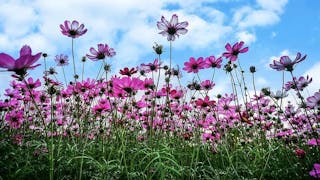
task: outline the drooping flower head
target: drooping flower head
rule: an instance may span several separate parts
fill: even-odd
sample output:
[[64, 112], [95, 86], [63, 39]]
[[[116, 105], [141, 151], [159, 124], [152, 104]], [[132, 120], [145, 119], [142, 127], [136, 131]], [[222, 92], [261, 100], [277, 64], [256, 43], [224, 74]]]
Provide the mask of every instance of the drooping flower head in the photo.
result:
[[98, 44], [97, 47], [98, 45], [98, 50], [97, 50], [92, 47], [90, 49], [90, 53], [93, 55], [87, 54], [86, 56], [90, 59], [94, 61], [105, 59], [107, 57], [113, 57], [116, 53], [114, 49], [109, 47], [107, 44]]
[[301, 62], [306, 59], [306, 55], [305, 54], [302, 58], [301, 55], [301, 53], [297, 53], [296, 59], [292, 61], [289, 57], [290, 56], [282, 56], [280, 59], [280, 61], [273, 60], [273, 64], [270, 64], [270, 66], [271, 68], [276, 70], [279, 71], [285, 70], [286, 71], [292, 72], [294, 68], [294, 65], [300, 62]]
[[84, 29], [84, 24], [79, 25], [79, 22], [75, 20], [72, 21], [72, 24], [70, 21], [66, 20], [65, 19], [64, 24], [60, 24], [61, 31], [63, 35], [73, 38], [77, 38], [81, 36], [87, 32], [87, 29]]
[[194, 57], [192, 57], [188, 60], [190, 61], [184, 63], [185, 67], [182, 69], [184, 70], [188, 72], [188, 73], [192, 72], [197, 74], [200, 69], [204, 69], [206, 64], [205, 63], [204, 59], [202, 58], [204, 57], [199, 57], [196, 61]]
[[243, 41], [235, 43], [231, 48], [231, 46], [228, 42], [225, 47], [227, 51], [223, 53], [223, 57], [225, 57], [231, 61], [236, 61], [238, 57], [238, 56], [240, 53], [244, 53], [248, 51], [249, 48], [248, 47], [242, 48], [244, 44], [244, 42]]
[[68, 62], [69, 60], [68, 61], [68, 56], [67, 55], [59, 54], [61, 55], [56, 55], [55, 58], [55, 60], [57, 64], [57, 66], [65, 66], [69, 64]]
[[161, 17], [161, 21], [159, 21], [157, 22], [157, 26], [159, 30], [162, 30], [159, 34], [166, 36], [168, 41], [174, 41], [176, 37], [179, 37], [179, 34], [186, 34], [188, 30], [185, 28], [188, 26], [188, 22], [186, 21], [179, 23], [178, 20], [178, 16], [175, 14], [173, 14], [169, 23], [164, 16]]
[[12, 71], [16, 73], [18, 76], [22, 77], [26, 75], [28, 69], [32, 69], [40, 65], [41, 64], [32, 65], [37, 61], [38, 61], [41, 56], [42, 53], [37, 53], [36, 55], [32, 55], [32, 51], [30, 47], [28, 45], [24, 45], [21, 49], [20, 52], [20, 56], [18, 59], [14, 60], [14, 58], [9, 55], [4, 53], [0, 53], [0, 68], [4, 68], [8, 70], [8, 71]]

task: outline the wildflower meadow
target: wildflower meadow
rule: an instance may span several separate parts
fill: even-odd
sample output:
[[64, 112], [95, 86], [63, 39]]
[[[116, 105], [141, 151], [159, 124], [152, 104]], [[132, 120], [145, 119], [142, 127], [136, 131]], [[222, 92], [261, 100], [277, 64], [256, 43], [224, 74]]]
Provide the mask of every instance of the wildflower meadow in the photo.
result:
[[[67, 20], [61, 23], [56, 30], [61, 32], [61, 37], [65, 36], [66, 43], [70, 43], [71, 51], [67, 54], [49, 55], [45, 52], [32, 52], [32, 42], [21, 47], [19, 57], [13, 57], [5, 52], [0, 53], [0, 70], [12, 72], [11, 84], [0, 100], [0, 179], [184, 179], [309, 179], [320, 178], [320, 91], [312, 92], [306, 97], [304, 92], [312, 81], [312, 77], [295, 74], [295, 68], [303, 61], [308, 61], [307, 52], [297, 52], [294, 57], [284, 56], [274, 60], [269, 66], [275, 72], [289, 75], [292, 79], [286, 82], [279, 76], [282, 86], [281, 91], [273, 92], [268, 88], [257, 89], [255, 75], [260, 71], [254, 66], [248, 67], [241, 65], [241, 55], [251, 51], [244, 41], [225, 43], [225, 51], [221, 54], [213, 54], [207, 57], [194, 57], [191, 53], [180, 69], [173, 65], [172, 55], [175, 51], [174, 41], [183, 41], [182, 36], [188, 32], [189, 21], [181, 21], [176, 13], [169, 17], [160, 17], [158, 22], [154, 23], [160, 35], [167, 39], [167, 44], [151, 44], [149, 49], [143, 51], [154, 51], [153, 60], [134, 67], [124, 67], [117, 73], [112, 75], [110, 63], [117, 54], [117, 50], [102, 42], [93, 47], [89, 47], [83, 58], [75, 58], [75, 41], [79, 41], [90, 29], [76, 20]], [[215, 76], [217, 70], [223, 72], [226, 80], [230, 82], [230, 93], [215, 94]], [[96, 78], [86, 77], [87, 61], [95, 62]], [[41, 77], [34, 77], [28, 74], [35, 69], [40, 69], [44, 72]], [[289, 91], [295, 95], [295, 102], [285, 101]], [[182, 79], [185, 73], [193, 77], [188, 83], [183, 83]], [[48, 61], [55, 61], [55, 67], [48, 66]], [[207, 71], [206, 75], [200, 74], [201, 71]], [[164, 58], [170, 61], [165, 63]]]

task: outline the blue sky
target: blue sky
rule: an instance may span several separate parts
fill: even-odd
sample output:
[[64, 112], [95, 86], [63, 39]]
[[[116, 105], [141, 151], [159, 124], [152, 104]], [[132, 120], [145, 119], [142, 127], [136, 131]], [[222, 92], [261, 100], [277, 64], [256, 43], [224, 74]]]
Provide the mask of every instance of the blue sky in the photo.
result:
[[[108, 60], [115, 72], [126, 66], [134, 67], [140, 64], [153, 61], [155, 56], [152, 52], [153, 43], [157, 42], [164, 45], [166, 51], [163, 57], [164, 62], [168, 62], [168, 43], [165, 38], [158, 34], [156, 23], [164, 15], [168, 20], [175, 12], [179, 17], [179, 21], [189, 21], [188, 33], [182, 36], [173, 43], [173, 63], [183, 68], [183, 63], [191, 57], [206, 57], [212, 55], [219, 56], [224, 50], [224, 45], [228, 42], [233, 43], [243, 39], [249, 47], [249, 52], [239, 57], [244, 70], [255, 64], [258, 71], [256, 75], [258, 89], [265, 87], [271, 87], [274, 91], [281, 87], [281, 73], [271, 70], [267, 65], [274, 59], [278, 60], [281, 55], [288, 55], [294, 59], [297, 52], [308, 55], [307, 60], [297, 66], [295, 75], [311, 75], [314, 81], [309, 92], [317, 91], [320, 86], [320, 77], [318, 73], [320, 66], [319, 44], [320, 40], [320, 1], [294, 0], [165, 0], [92, 0], [88, 1], [82, 0], [70, 0], [66, 1], [60, 0], [35, 0], [30, 2], [23, 0], [0, 0], [0, 50], [17, 58], [20, 48], [25, 44], [30, 45], [34, 52], [45, 52], [49, 54], [48, 60], [50, 65], [55, 67], [54, 56], [61, 53], [71, 56], [71, 40], [60, 33], [59, 25], [66, 20], [77, 20], [85, 25], [88, 30], [87, 34], [75, 40], [76, 58], [80, 61], [81, 57], [87, 53], [90, 47], [95, 47], [99, 43], [107, 43], [116, 50], [117, 54], [114, 58]], [[216, 94], [230, 90], [230, 85], [225, 81], [226, 77], [224, 71], [216, 74], [215, 80], [216, 84]], [[100, 63], [88, 62], [84, 76], [95, 77]], [[2, 73], [0, 75], [0, 91], [3, 92], [11, 78], [9, 73]], [[43, 66], [31, 72], [30, 75], [39, 77], [43, 70]], [[190, 81], [192, 75], [184, 73], [183, 81]], [[81, 67], [80, 62], [77, 66], [79, 72]], [[56, 68], [57, 72], [61, 72], [61, 68]], [[207, 72], [201, 74], [204, 79]]]

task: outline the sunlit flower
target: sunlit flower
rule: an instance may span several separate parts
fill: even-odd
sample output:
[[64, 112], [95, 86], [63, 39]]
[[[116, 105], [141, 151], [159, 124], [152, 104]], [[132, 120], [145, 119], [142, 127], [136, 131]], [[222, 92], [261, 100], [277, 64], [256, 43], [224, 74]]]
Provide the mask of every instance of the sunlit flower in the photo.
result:
[[315, 92], [315, 93], [314, 95], [307, 98], [307, 102], [306, 103], [308, 107], [312, 108], [316, 108], [320, 107], [320, 92]]
[[173, 14], [171, 19], [170, 22], [167, 21], [164, 16], [161, 17], [161, 21], [159, 21], [157, 22], [157, 26], [159, 30], [163, 30], [158, 34], [163, 34], [161, 35], [166, 36], [168, 41], [174, 41], [176, 37], [179, 37], [179, 34], [186, 34], [188, 30], [185, 28], [188, 26], [188, 22], [186, 21], [179, 23], [178, 20], [178, 16], [175, 14]]
[[79, 25], [79, 22], [75, 20], [71, 22], [67, 20], [63, 22], [65, 23], [64, 24], [60, 24], [60, 26], [62, 34], [72, 38], [77, 38], [81, 36], [87, 32], [87, 29], [84, 29], [84, 24]]
[[206, 58], [205, 59], [206, 68], [221, 68], [222, 58], [223, 57], [215, 58], [215, 56], [210, 56]]
[[160, 69], [161, 61], [160, 63], [158, 59], [155, 59], [153, 63], [143, 64], [145, 63], [141, 64], [141, 69], [145, 71], [145, 73], [148, 73], [153, 71], [157, 72], [158, 69]]
[[98, 44], [97, 47], [98, 45], [98, 50], [97, 50], [92, 47], [90, 49], [90, 53], [93, 55], [87, 54], [86, 56], [90, 59], [94, 61], [105, 59], [107, 57], [113, 57], [116, 53], [113, 48], [111, 48], [106, 44]]
[[41, 56], [41, 53], [37, 53], [36, 55], [32, 55], [32, 51], [30, 47], [28, 45], [24, 45], [21, 49], [20, 52], [20, 56], [18, 59], [14, 60], [14, 58], [9, 55], [4, 53], [0, 53], [0, 68], [5, 68], [9, 71], [13, 71], [14, 72], [18, 75], [21, 76], [25, 76], [28, 69], [32, 69], [40, 65], [41, 64], [32, 65], [37, 61], [38, 61]]
[[205, 62], [203, 58], [204, 57], [199, 57], [196, 61], [194, 57], [191, 57], [188, 62], [186, 62], [184, 63], [185, 67], [182, 69], [184, 70], [188, 72], [188, 73], [192, 72], [197, 74], [200, 69], [204, 69], [205, 67]]
[[244, 42], [243, 41], [235, 43], [231, 48], [231, 46], [228, 42], [225, 47], [227, 51], [223, 53], [223, 57], [224, 57], [230, 60], [231, 61], [236, 61], [238, 57], [238, 56], [240, 53], [244, 53], [248, 51], [248, 47], [242, 48], [244, 44]]
[[283, 98], [287, 97], [288, 95], [289, 94], [285, 91], [281, 92], [283, 91], [278, 90], [278, 91], [275, 92], [277, 93], [271, 92], [271, 95], [270, 96], [277, 100]]
[[200, 85], [202, 90], [210, 90], [214, 87], [215, 83], [213, 83], [213, 82], [209, 80], [206, 80], [202, 82], [201, 83]]
[[283, 70], [292, 72], [294, 68], [294, 65], [300, 62], [301, 62], [306, 59], [306, 55], [305, 54], [302, 58], [301, 55], [301, 53], [297, 53], [297, 55], [295, 59], [295, 60], [292, 61], [288, 56], [282, 56], [280, 59], [280, 61], [273, 60], [273, 64], [270, 64], [270, 67], [278, 71], [282, 71]]
[[68, 62], [69, 60], [68, 61], [68, 56], [67, 55], [59, 54], [61, 55], [56, 55], [55, 58], [55, 60], [57, 64], [57, 66], [65, 66], [69, 64]]

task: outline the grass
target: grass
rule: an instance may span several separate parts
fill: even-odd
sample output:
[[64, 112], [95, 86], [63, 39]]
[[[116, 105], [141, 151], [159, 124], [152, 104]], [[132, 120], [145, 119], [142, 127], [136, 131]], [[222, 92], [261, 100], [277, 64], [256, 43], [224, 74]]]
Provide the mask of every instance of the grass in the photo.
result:
[[[137, 141], [130, 132], [119, 127], [111, 136], [103, 139], [85, 140], [82, 138], [54, 138], [54, 163], [55, 167], [54, 176], [57, 179], [174, 179], [309, 179], [308, 171], [312, 168], [312, 162], [319, 159], [316, 148], [302, 147], [306, 152], [306, 157], [301, 159], [295, 156], [290, 141], [281, 139], [268, 139], [260, 137], [252, 140], [248, 137], [239, 137], [239, 130], [228, 133], [228, 136], [222, 137], [222, 141], [215, 147], [207, 143], [197, 143], [196, 138], [188, 141], [170, 135], [164, 136], [156, 135], [151, 139], [147, 139], [143, 141]], [[50, 141], [50, 139], [34, 139], [36, 136], [24, 139], [21, 145], [14, 144], [9, 140], [2, 131], [1, 135], [0, 154], [1, 179], [47, 179], [49, 170], [49, 158], [45, 140]], [[249, 139], [244, 142], [243, 139]]]

